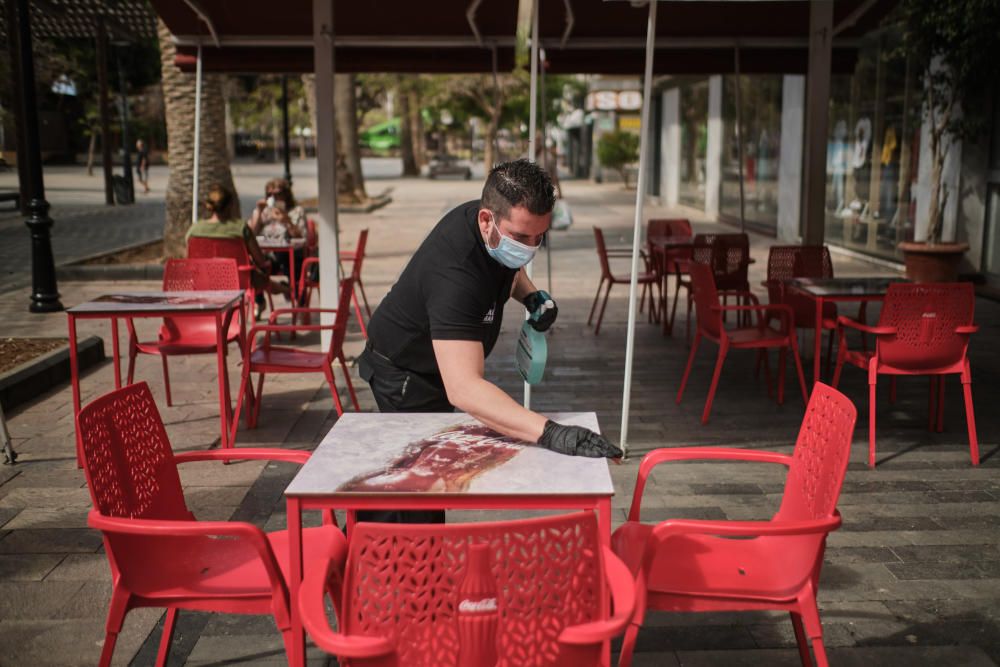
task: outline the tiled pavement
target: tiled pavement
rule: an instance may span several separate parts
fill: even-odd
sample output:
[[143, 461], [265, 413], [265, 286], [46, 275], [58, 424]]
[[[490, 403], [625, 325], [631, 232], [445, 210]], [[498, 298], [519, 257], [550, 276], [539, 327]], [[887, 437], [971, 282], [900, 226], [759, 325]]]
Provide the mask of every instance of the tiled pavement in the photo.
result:
[[[859, 404], [859, 425], [840, 508], [846, 525], [830, 538], [819, 598], [833, 665], [990, 665], [1000, 659], [1000, 494], [997, 399], [999, 306], [980, 300], [972, 354], [983, 465], [970, 467], [958, 382], [950, 382], [944, 434], [926, 431], [926, 381], [900, 382], [899, 400], [893, 407], [882, 397], [879, 413], [879, 467], [872, 472], [865, 467], [867, 407], [863, 373], [846, 369], [843, 388]], [[74, 463], [69, 387], [60, 388], [8, 415], [22, 463], [0, 469], [0, 664], [93, 664], [99, 652], [109, 589], [108, 572], [97, 534], [84, 527], [89, 498]], [[711, 369], [712, 351], [701, 351], [684, 404], [672, 401], [687, 352], [683, 337], [664, 338], [641, 317], [637, 330], [629, 463], [613, 467], [615, 523], [623, 522], [640, 456], [653, 447], [702, 444], [790, 450], [803, 409], [791, 379], [787, 405], [776, 406], [753, 376], [752, 356], [730, 355], [709, 426], [698, 420]], [[542, 410], [595, 410], [607, 434], [619, 438], [626, 290], [616, 287], [600, 337], [584, 326], [598, 277], [590, 225], [605, 226], [611, 239], [629, 237], [632, 196], [614, 187], [570, 182], [563, 185], [578, 220], [572, 230], [553, 236], [554, 286], [561, 314], [550, 341], [550, 363], [544, 383], [534, 391], [535, 406]], [[783, 614], [652, 615], [640, 637], [636, 665], [797, 665], [791, 626]], [[645, 495], [643, 519], [653, 521], [674, 517], [725, 519], [767, 518], [778, 505], [783, 484], [782, 472], [751, 464], [682, 464], [659, 469]], [[414, 247], [445, 208], [476, 196], [476, 183], [398, 181], [393, 204], [369, 216], [344, 216], [344, 244], [349, 246], [362, 226], [372, 229], [365, 283], [371, 298], [384, 293]], [[273, 529], [285, 525], [281, 490], [295, 472], [291, 466], [245, 463], [228, 466], [195, 463], [182, 473], [188, 499], [198, 517], [245, 519]], [[282, 644], [271, 619], [182, 614], [173, 652], [176, 664], [283, 664]], [[260, 429], [239, 434], [239, 444], [311, 449], [334, 422], [330, 398], [322, 380], [275, 378], [267, 386]], [[213, 361], [207, 357], [172, 362], [175, 407], [165, 407], [157, 363], [140, 358], [138, 377], [150, 381], [176, 450], [211, 446], [218, 437]], [[0, 334], [65, 334], [65, 315], [28, 315], [24, 289], [0, 295]], [[156, 649], [159, 612], [131, 612], [116, 652], [118, 663], [151, 664]], [[511, 362], [519, 310], [510, 308], [506, 329], [488, 366], [488, 374], [517, 397], [521, 389]], [[69, 283], [60, 286], [67, 305], [125, 284]], [[109, 362], [84, 377], [84, 401], [112, 386]], [[866, 264], [837, 260], [840, 275], [873, 273]], [[80, 335], [107, 335], [106, 324], [83, 322]], [[754, 240], [754, 256], [764, 259], [767, 239]], [[361, 382], [362, 409], [373, 409], [371, 395]], [[360, 351], [360, 336], [349, 337], [348, 354]], [[545, 285], [545, 260], [538, 261], [535, 273]], [[313, 652], [311, 662], [322, 665], [327, 659]]]

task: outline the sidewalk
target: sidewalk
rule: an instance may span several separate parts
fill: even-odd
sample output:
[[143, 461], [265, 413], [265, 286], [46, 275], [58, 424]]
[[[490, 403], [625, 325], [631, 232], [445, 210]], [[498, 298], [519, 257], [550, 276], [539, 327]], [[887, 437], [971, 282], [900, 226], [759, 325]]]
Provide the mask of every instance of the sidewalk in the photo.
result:
[[[980, 299], [971, 354], [983, 465], [971, 468], [958, 381], [949, 381], [944, 434], [926, 431], [926, 381], [900, 382], [898, 402], [892, 407], [884, 397], [879, 404], [879, 468], [867, 469], [867, 397], [864, 372], [847, 368], [842, 388], [859, 407], [859, 423], [840, 506], [845, 526], [830, 537], [819, 595], [827, 645], [833, 665], [993, 665], [1000, 661], [1000, 429], [997, 334], [1000, 306]], [[92, 665], [99, 655], [110, 588], [108, 568], [99, 535], [85, 527], [90, 500], [74, 458], [70, 389], [67, 385], [7, 415], [20, 464], [0, 467], [0, 629], [5, 630], [0, 664]], [[803, 410], [789, 370], [787, 404], [776, 406], [753, 376], [753, 355], [734, 354], [728, 359], [709, 426], [698, 422], [715, 354], [701, 351], [683, 405], [673, 401], [688, 350], [681, 333], [667, 339], [642, 315], [638, 317], [629, 438], [631, 460], [613, 468], [615, 526], [624, 521], [641, 454], [656, 447], [707, 444], [790, 450]], [[631, 238], [633, 194], [617, 186], [568, 181], [563, 187], [577, 219], [571, 230], [552, 234], [552, 290], [561, 310], [550, 341], [550, 359], [544, 382], [533, 390], [533, 407], [541, 411], [594, 410], [605, 433], [617, 441], [620, 431], [627, 288], [614, 287], [600, 337], [584, 326], [599, 276], [591, 225], [604, 227], [610, 244], [623, 245]], [[798, 665], [792, 629], [785, 614], [650, 615], [639, 642], [635, 665]], [[642, 518], [650, 522], [669, 518], [766, 519], [776, 510], [784, 483], [782, 472], [751, 464], [683, 464], [660, 468], [647, 490]], [[343, 246], [352, 248], [361, 228], [371, 229], [364, 284], [373, 306], [388, 289], [414, 249], [444, 211], [479, 194], [480, 182], [388, 179], [378, 185], [395, 187], [392, 204], [370, 215], [342, 215]], [[295, 472], [293, 465], [256, 463], [190, 465], [181, 474], [189, 503], [198, 518], [247, 520], [271, 529], [285, 525], [282, 491]], [[285, 664], [280, 637], [271, 619], [187, 613], [181, 615], [172, 652], [175, 664]], [[149, 382], [176, 450], [212, 447], [219, 439], [214, 358], [207, 356], [171, 361], [174, 407], [166, 407], [158, 362], [145, 356], [138, 359], [136, 378]], [[237, 445], [313, 449], [335, 420], [330, 394], [321, 378], [268, 377], [259, 429], [239, 432]], [[2, 335], [67, 335], [65, 314], [27, 314], [28, 290], [23, 288], [0, 294]], [[152, 664], [159, 638], [157, 609], [130, 612], [116, 650], [116, 664]], [[487, 366], [487, 375], [519, 400], [522, 388], [512, 360], [521, 310], [513, 303], [506, 311], [505, 329]], [[64, 305], [71, 305], [111, 289], [156, 288], [153, 283], [60, 283]], [[82, 379], [84, 402], [113, 387], [110, 360]], [[752, 286], [760, 286], [769, 240], [753, 236]], [[883, 271], [835, 256], [837, 275], [877, 274]], [[102, 335], [110, 351], [107, 324], [84, 320], [79, 335]], [[375, 409], [368, 387], [355, 376], [362, 411]], [[541, 253], [534, 269], [537, 285], [547, 288], [546, 254]], [[359, 353], [364, 342], [353, 327], [346, 347], [349, 357]], [[236, 385], [239, 367], [230, 353], [230, 383]], [[336, 664], [315, 651], [309, 664]], [[154, 336], [156, 324], [144, 322], [139, 332]], [[650, 206], [646, 218], [670, 213]]]

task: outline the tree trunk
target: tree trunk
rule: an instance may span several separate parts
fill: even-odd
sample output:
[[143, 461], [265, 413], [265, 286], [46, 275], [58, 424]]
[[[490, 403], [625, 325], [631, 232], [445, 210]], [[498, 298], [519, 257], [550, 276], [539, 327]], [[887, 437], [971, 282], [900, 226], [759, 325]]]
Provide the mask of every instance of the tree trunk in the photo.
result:
[[[353, 204], [358, 203], [366, 197], [363, 180], [356, 183], [348, 167], [348, 163], [344, 151], [344, 145], [338, 119], [337, 156], [337, 187], [338, 199], [339, 203]], [[303, 74], [302, 78], [305, 99], [309, 112], [313, 140], [318, 152], [318, 147], [322, 139], [316, 131], [316, 107], [315, 74]], [[354, 97], [352, 84], [351, 89], [351, 110], [349, 117], [355, 119], [353, 126], [354, 150], [357, 151], [357, 131]], [[340, 105], [344, 96], [340, 94], [340, 90], [337, 86], [341, 75], [335, 75], [335, 99]], [[360, 169], [360, 154], [358, 153], [358, 178], [363, 179]], [[339, 118], [342, 114], [338, 113], [339, 109], [335, 108], [335, 115]]]
[[338, 152], [343, 156], [348, 178], [337, 178], [342, 187], [338, 190], [339, 197], [348, 197], [358, 203], [367, 200], [361, 164], [357, 125], [357, 118], [355, 86], [355, 76], [351, 74], [336, 74], [334, 80], [334, 108], [338, 137], [337, 142]]
[[489, 174], [493, 167], [500, 159], [500, 155], [498, 154], [497, 137], [499, 126], [499, 113], [495, 110], [491, 115], [486, 127], [484, 158], [484, 165], [486, 173]]
[[403, 177], [420, 176], [420, 169], [416, 162], [412, 129], [412, 125], [410, 121], [411, 109], [410, 105], [411, 99], [410, 94], [398, 86], [397, 95], [399, 102], [399, 111], [401, 139], [400, 143], [403, 166]]
[[944, 202], [941, 195], [943, 168], [945, 155], [942, 144], [943, 137], [935, 136], [935, 131], [931, 130], [932, 177], [930, 197], [928, 210], [927, 241], [931, 245], [941, 240]]
[[[186, 233], [191, 223], [191, 212], [194, 138], [195, 74], [182, 72], [174, 63], [176, 49], [168, 29], [162, 21], [157, 21], [161, 55], [162, 82], [167, 130], [167, 146], [170, 167], [166, 195], [166, 217], [164, 231], [164, 251], [166, 257], [180, 257], [186, 253]], [[199, 183], [199, 198], [203, 197], [209, 185], [218, 183], [236, 193], [226, 147], [223, 79], [221, 75], [204, 76], [202, 87], [201, 134]], [[238, 196], [236, 202], [236, 214], [240, 216]]]
[[92, 177], [93, 173], [94, 158], [96, 145], [96, 141], [97, 133], [92, 128], [89, 140], [87, 161], [86, 165], [87, 169], [87, 175]]
[[427, 163], [425, 147], [423, 121], [417, 93], [412, 91], [407, 94], [408, 98], [409, 112], [409, 120], [414, 159], [418, 169]]

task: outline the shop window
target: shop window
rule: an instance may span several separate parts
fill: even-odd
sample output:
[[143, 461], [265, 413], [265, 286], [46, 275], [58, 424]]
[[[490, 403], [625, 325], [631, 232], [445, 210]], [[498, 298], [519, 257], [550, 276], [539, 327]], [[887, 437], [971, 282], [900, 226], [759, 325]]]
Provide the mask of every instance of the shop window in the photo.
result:
[[680, 88], [680, 158], [679, 189], [678, 196], [680, 203], [700, 209], [705, 207], [707, 138], [708, 108], [708, 81], [704, 79], [684, 83]]

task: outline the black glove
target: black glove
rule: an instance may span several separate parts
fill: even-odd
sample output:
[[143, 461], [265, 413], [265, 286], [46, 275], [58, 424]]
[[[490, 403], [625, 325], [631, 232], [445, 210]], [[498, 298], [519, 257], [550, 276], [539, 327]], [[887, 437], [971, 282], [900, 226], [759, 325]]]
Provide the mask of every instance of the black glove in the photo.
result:
[[533, 315], [538, 314], [537, 318], [532, 317], [529, 321], [534, 329], [538, 331], [546, 331], [554, 322], [558, 313], [558, 309], [552, 297], [545, 290], [538, 290], [526, 296], [523, 302], [529, 313]]
[[547, 420], [538, 444], [558, 453], [569, 455], [597, 458], [619, 458], [623, 456], [623, 451], [603, 436], [583, 427], [556, 423], [551, 420]]

